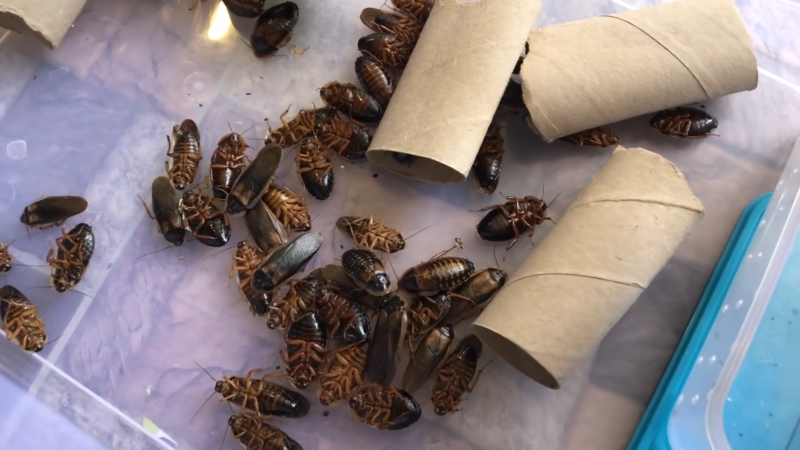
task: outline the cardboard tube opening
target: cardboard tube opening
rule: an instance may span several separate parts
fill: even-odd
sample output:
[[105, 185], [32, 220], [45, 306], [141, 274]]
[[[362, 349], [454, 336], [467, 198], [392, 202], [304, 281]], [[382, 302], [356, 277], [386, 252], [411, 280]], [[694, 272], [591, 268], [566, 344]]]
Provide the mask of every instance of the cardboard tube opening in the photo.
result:
[[30, 35], [49, 48], [54, 49], [58, 46], [83, 8], [87, 0], [3, 0], [0, 4], [0, 26], [23, 35]]
[[482, 341], [513, 367], [530, 378], [539, 383], [552, 389], [560, 389], [560, 383], [549, 371], [532, 356], [516, 344], [490, 328], [480, 325], [475, 325], [472, 330], [478, 337]]
[[[369, 160], [375, 164], [389, 171], [405, 176], [416, 179], [422, 179], [429, 182], [446, 184], [457, 183], [464, 181], [466, 176], [449, 166], [434, 159], [424, 156], [419, 156], [408, 153], [398, 152], [381, 149], [372, 149], [368, 154]], [[395, 154], [399, 154], [409, 158], [408, 162], [401, 162], [396, 159]]]

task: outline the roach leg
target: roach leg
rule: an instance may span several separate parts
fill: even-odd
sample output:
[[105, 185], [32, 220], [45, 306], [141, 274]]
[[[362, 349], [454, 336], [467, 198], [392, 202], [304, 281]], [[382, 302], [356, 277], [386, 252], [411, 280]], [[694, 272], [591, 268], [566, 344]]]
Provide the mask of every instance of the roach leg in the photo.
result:
[[474, 389], [481, 375], [488, 365], [489, 365], [494, 361], [492, 360], [491, 360], [482, 367], [478, 372], [472, 382], [467, 388], [468, 392], [470, 392], [471, 393]]
[[141, 197], [142, 196], [137, 195], [137, 196], [140, 200], [147, 213], [151, 219], [151, 220], [155, 220], [155, 218], [153, 214], [150, 209], [146, 203]]

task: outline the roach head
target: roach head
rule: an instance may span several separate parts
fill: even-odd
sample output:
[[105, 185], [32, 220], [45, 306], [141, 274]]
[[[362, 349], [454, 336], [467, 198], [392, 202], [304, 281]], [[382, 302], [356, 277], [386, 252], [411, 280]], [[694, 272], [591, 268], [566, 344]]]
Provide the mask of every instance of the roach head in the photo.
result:
[[400, 398], [395, 400], [392, 406], [393, 410], [403, 411], [399, 415], [387, 429], [390, 430], [399, 430], [407, 428], [417, 422], [420, 418], [422, 413], [418, 402], [407, 392], [397, 388], [396, 390]]
[[217, 381], [214, 388], [215, 392], [220, 393], [222, 393], [224, 390], [225, 392], [225, 383], [222, 381]]
[[266, 292], [272, 291], [275, 287], [274, 282], [270, 276], [261, 270], [256, 270], [253, 274], [251, 282], [252, 287], [257, 290], [261, 291]]
[[234, 195], [229, 195], [227, 199], [226, 206], [226, 210], [228, 214], [232, 215], [236, 215], [241, 213], [245, 211], [246, 209], [245, 205]]
[[175, 246], [180, 246], [184, 243], [186, 231], [184, 228], [175, 228], [170, 230], [164, 234], [165, 239], [171, 244]]
[[507, 281], [508, 275], [505, 271], [499, 269], [493, 268], [489, 268], [488, 270], [493, 281], [502, 287], [505, 283]]
[[389, 278], [387, 274], [383, 273], [378, 273], [369, 280], [366, 287], [369, 293], [376, 296], [379, 296], [388, 294], [391, 288], [391, 283]]

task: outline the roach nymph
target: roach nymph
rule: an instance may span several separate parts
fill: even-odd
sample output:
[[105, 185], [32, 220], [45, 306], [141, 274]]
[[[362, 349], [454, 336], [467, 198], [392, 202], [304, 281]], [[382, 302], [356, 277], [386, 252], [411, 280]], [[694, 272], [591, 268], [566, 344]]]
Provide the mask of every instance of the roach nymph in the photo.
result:
[[335, 353], [331, 362], [320, 378], [318, 396], [321, 404], [325, 406], [333, 405], [350, 398], [355, 391], [365, 383], [366, 374], [367, 343], [362, 343]]
[[434, 0], [391, 0], [392, 5], [398, 10], [403, 12], [411, 16], [424, 23], [428, 19], [434, 4]]
[[388, 276], [380, 259], [371, 251], [365, 250], [352, 249], [346, 251], [342, 256], [342, 265], [345, 271], [359, 287], [376, 296], [387, 295], [391, 288], [391, 284]]
[[169, 160], [165, 162], [166, 171], [170, 180], [175, 188], [179, 190], [183, 190], [194, 181], [198, 171], [200, 162], [202, 158], [202, 150], [200, 142], [200, 133], [197, 125], [192, 119], [186, 119], [179, 125], [174, 125], [171, 138], [167, 136], [168, 143], [167, 154]]
[[77, 196], [57, 196], [55, 197], [46, 197], [27, 206], [20, 217], [20, 221], [27, 226], [37, 226], [41, 229], [62, 225], [69, 218], [85, 211], [88, 207], [88, 203], [84, 198]]
[[504, 140], [499, 127], [492, 125], [486, 135], [477, 155], [472, 168], [475, 178], [476, 185], [479, 191], [485, 194], [493, 194], [498, 185], [504, 153]]
[[245, 449], [250, 450], [303, 450], [302, 446], [278, 428], [249, 415], [244, 414], [240, 414], [229, 417], [228, 424], [234, 437], [238, 440]]
[[212, 191], [215, 198], [224, 199], [228, 196], [235, 182], [245, 168], [245, 152], [248, 147], [243, 137], [236, 133], [231, 132], [220, 139], [217, 147], [212, 155], [210, 168], [212, 184]]
[[482, 351], [482, 342], [473, 333], [463, 339], [456, 349], [445, 361], [437, 371], [432, 390], [432, 401], [436, 415], [444, 415], [452, 412], [456, 412], [465, 394], [472, 392], [480, 376], [480, 371], [476, 374], [477, 364]]
[[310, 137], [303, 140], [296, 152], [296, 163], [298, 175], [305, 189], [315, 198], [319, 200], [325, 200], [331, 195], [334, 185], [334, 172], [329, 150], [316, 138]]
[[704, 138], [710, 135], [718, 127], [718, 122], [716, 118], [704, 110], [698, 108], [688, 107], [679, 107], [658, 112], [654, 114], [650, 121], [651, 127], [668, 136], [682, 138]]
[[233, 258], [234, 262], [233, 266], [231, 270], [231, 276], [236, 273], [239, 284], [239, 291], [248, 304], [253, 315], [262, 316], [266, 315], [269, 307], [272, 301], [272, 293], [258, 291], [251, 286], [253, 272], [257, 269], [265, 257], [265, 253], [261, 251], [258, 247], [245, 241], [242, 241], [237, 244], [237, 248]]
[[481, 211], [489, 211], [479, 223], [477, 229], [479, 235], [483, 240], [498, 242], [512, 240], [507, 249], [511, 248], [522, 234], [529, 232], [529, 236], [533, 236], [534, 228], [546, 221], [553, 221], [547, 214], [547, 204], [540, 198], [533, 196], [527, 196], [523, 198], [508, 197], [504, 204], [491, 206], [481, 209]]
[[455, 288], [465, 282], [471, 276], [475, 269], [474, 264], [469, 260], [461, 257], [443, 256], [413, 267], [405, 272], [400, 278], [400, 287], [410, 293], [416, 293], [423, 296], [430, 295]]
[[253, 52], [256, 57], [260, 58], [273, 55], [281, 48], [287, 45], [291, 40], [293, 30], [299, 19], [299, 6], [293, 2], [284, 2], [268, 9], [259, 15], [256, 21], [250, 37], [250, 45]]
[[362, 23], [375, 32], [381, 32], [390, 33], [413, 45], [418, 39], [423, 29], [424, 23], [410, 16], [403, 14], [395, 13], [374, 8], [364, 8], [360, 16]]
[[327, 353], [325, 349], [327, 338], [326, 332], [316, 312], [309, 312], [290, 325], [286, 331], [285, 338], [286, 348], [281, 353], [281, 357], [286, 365], [286, 375], [290, 382], [298, 389], [305, 389], [314, 383], [325, 367]]
[[229, 12], [237, 16], [248, 18], [254, 18], [259, 16], [263, 11], [265, 0], [222, 0]]
[[336, 115], [336, 110], [331, 108], [326, 107], [315, 109], [301, 109], [293, 119], [287, 122], [284, 118], [289, 111], [289, 108], [281, 114], [280, 119], [282, 126], [274, 130], [270, 129], [265, 141], [268, 143], [276, 143], [284, 148], [298, 144], [302, 139], [311, 135], [317, 123]]
[[10, 253], [9, 246], [11, 244], [4, 244], [0, 241], [0, 273], [7, 272], [11, 270], [13, 261], [13, 257]]
[[24, 294], [12, 286], [7, 285], [0, 288], [0, 324], [9, 341], [16, 339], [18, 343], [26, 352], [40, 352], [44, 347], [46, 340], [45, 325], [38, 313], [38, 308], [30, 302]]
[[451, 308], [452, 302], [450, 293], [446, 291], [442, 291], [432, 296], [415, 296], [408, 309], [408, 341], [412, 341], [422, 336], [427, 333], [447, 316]]
[[240, 406], [243, 412], [247, 410], [253, 411], [259, 417], [263, 416], [270, 417], [274, 416], [292, 418], [303, 418], [309, 413], [310, 404], [307, 398], [300, 393], [267, 381], [268, 375], [261, 378], [254, 378], [254, 374], [261, 371], [261, 369], [252, 369], [244, 377], [236, 376], [226, 376], [221, 380], [216, 382], [214, 390], [222, 396], [224, 401]]
[[365, 56], [373, 59], [380, 63], [383, 67], [393, 69], [404, 69], [413, 51], [414, 45], [392, 34], [380, 32], [368, 35], [363, 37], [358, 40], [358, 50]]
[[211, 198], [193, 190], [188, 190], [183, 195], [179, 202], [179, 206], [185, 222], [188, 228], [196, 239], [201, 243], [213, 247], [221, 247], [227, 244], [231, 236], [231, 230], [228, 216], [225, 211], [219, 210], [213, 203]]
[[599, 127], [586, 130], [562, 137], [560, 140], [581, 146], [585, 145], [587, 146], [606, 147], [617, 144], [619, 140], [617, 136], [609, 131]]
[[383, 114], [383, 109], [381, 105], [373, 96], [350, 83], [342, 83], [333, 81], [326, 84], [320, 90], [320, 96], [326, 105], [337, 110], [344, 115], [357, 121], [370, 122], [379, 120]]
[[358, 390], [349, 401], [349, 405], [355, 418], [362, 422], [381, 430], [399, 430], [407, 428], [417, 422], [421, 416], [421, 410], [419, 404], [408, 392], [392, 387], [386, 387], [373, 385], [364, 387]]
[[370, 326], [370, 320], [362, 306], [352, 300], [347, 294], [332, 286], [323, 287], [317, 300], [317, 305], [320, 318], [325, 325], [328, 336], [332, 339], [341, 341], [346, 344], [353, 344], [366, 341], [369, 336]]
[[352, 120], [336, 117], [327, 119], [318, 123], [315, 129], [315, 134], [325, 147], [333, 151], [338, 155], [347, 161], [351, 161], [365, 158], [368, 149], [372, 139], [372, 134], [368, 128]]
[[289, 287], [287, 292], [282, 298], [275, 301], [269, 308], [269, 312], [267, 318], [267, 324], [269, 329], [285, 329], [305, 314], [312, 311], [316, 306], [318, 297], [320, 296], [320, 282], [311, 276], [300, 280], [293, 280], [289, 282]]
[[57, 292], [62, 293], [72, 288], [81, 281], [93, 254], [95, 246], [95, 239], [91, 226], [81, 222], [68, 232], [62, 227], [62, 235], [55, 240], [57, 251], [49, 250], [46, 259], [52, 269], [51, 284]]
[[376, 61], [368, 57], [360, 56], [355, 63], [355, 69], [357, 77], [368, 93], [374, 97], [385, 110], [394, 92], [394, 81], [391, 75]]
[[273, 183], [261, 199], [269, 208], [282, 224], [287, 231], [297, 231], [301, 232], [310, 230], [312, 226], [311, 220], [305, 200], [300, 196], [291, 191], [288, 187]]
[[356, 246], [370, 250], [377, 250], [388, 253], [395, 253], [405, 248], [405, 242], [401, 234], [396, 230], [384, 224], [383, 220], [376, 220], [370, 215], [365, 217], [347, 216], [340, 217], [336, 222], [337, 229], [346, 235], [352, 238]]

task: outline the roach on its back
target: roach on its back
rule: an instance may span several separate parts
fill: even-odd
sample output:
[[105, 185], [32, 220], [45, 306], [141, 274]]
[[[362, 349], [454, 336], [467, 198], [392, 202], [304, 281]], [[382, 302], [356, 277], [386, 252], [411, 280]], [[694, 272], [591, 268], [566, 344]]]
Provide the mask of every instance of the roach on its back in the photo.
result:
[[498, 186], [504, 153], [504, 141], [499, 127], [492, 125], [486, 135], [480, 148], [472, 167], [475, 177], [476, 185], [479, 191], [485, 194], [492, 194]]
[[179, 207], [184, 220], [192, 234], [200, 243], [213, 247], [221, 247], [227, 244], [231, 236], [231, 231], [229, 219], [226, 213], [215, 206], [211, 198], [193, 190], [188, 190], [183, 195], [179, 203]]
[[490, 206], [480, 210], [488, 212], [477, 226], [477, 232], [482, 239], [489, 241], [498, 242], [512, 240], [507, 249], [511, 248], [522, 234], [529, 232], [529, 236], [533, 235], [535, 227], [548, 220], [553, 221], [547, 214], [547, 205], [543, 200], [533, 196], [527, 196], [523, 198], [507, 197], [507, 201], [503, 204]]
[[334, 185], [334, 172], [329, 150], [316, 138], [305, 138], [301, 143], [300, 148], [296, 150], [296, 163], [298, 175], [305, 189], [315, 198], [319, 200], [325, 200], [331, 195]]
[[87, 209], [88, 203], [84, 198], [77, 196], [57, 196], [53, 197], [47, 197], [26, 206], [19, 220], [27, 226], [37, 226], [41, 229], [57, 226], [62, 224], [71, 217], [81, 213]]
[[291, 121], [287, 121], [283, 118], [289, 113], [289, 108], [281, 114], [280, 119], [282, 126], [274, 130], [270, 130], [265, 139], [266, 144], [275, 143], [284, 147], [288, 147], [299, 143], [302, 139], [311, 135], [317, 123], [321, 121], [336, 115], [336, 110], [331, 108], [326, 107], [315, 109], [301, 109]]
[[151, 189], [152, 191], [152, 205], [154, 217], [159, 227], [160, 232], [168, 242], [176, 246], [180, 246], [184, 243], [186, 231], [178, 204], [179, 201], [177, 192], [170, 182], [168, 178], [161, 176], [154, 179]]
[[68, 233], [62, 227], [62, 235], [55, 241], [57, 249], [55, 253], [52, 248], [48, 253], [46, 259], [52, 270], [51, 283], [55, 290], [60, 293], [66, 292], [80, 282], [92, 257], [95, 245], [95, 238], [91, 227], [84, 223], [79, 223]]
[[317, 301], [317, 307], [321, 319], [325, 324], [328, 336], [332, 339], [341, 341], [347, 344], [352, 344], [365, 341], [369, 336], [370, 319], [362, 307], [356, 303], [346, 294], [332, 286], [323, 287]]
[[416, 400], [407, 392], [392, 387], [374, 386], [362, 387], [350, 400], [349, 405], [355, 418], [364, 423], [380, 430], [399, 430], [409, 427], [418, 421], [421, 416], [421, 410]]
[[237, 249], [234, 255], [234, 263], [231, 272], [236, 273], [238, 281], [240, 293], [247, 302], [253, 315], [262, 316], [266, 315], [272, 300], [273, 293], [269, 292], [262, 292], [253, 288], [251, 284], [253, 272], [257, 269], [265, 257], [265, 255], [258, 247], [245, 241], [242, 241], [237, 244]]
[[167, 155], [169, 160], [165, 162], [165, 167], [169, 178], [175, 188], [179, 190], [183, 190], [194, 181], [198, 171], [200, 162], [202, 158], [202, 152], [199, 128], [195, 122], [190, 119], [186, 119], [179, 125], [173, 126], [172, 139], [167, 135], [168, 142]]
[[392, 34], [411, 44], [415, 44], [421, 33], [424, 23], [410, 16], [391, 12], [373, 8], [364, 8], [360, 16], [362, 23], [375, 32], [384, 32]]
[[368, 149], [372, 139], [372, 135], [370, 129], [352, 120], [343, 118], [333, 117], [320, 122], [315, 129], [315, 134], [324, 146], [335, 152], [341, 157], [349, 161], [361, 159], [365, 158]]
[[250, 38], [250, 45], [253, 52], [256, 57], [260, 58], [273, 55], [281, 48], [287, 45], [292, 37], [292, 32], [299, 19], [299, 9], [298, 5], [292, 2], [284, 2], [268, 9], [261, 14], [256, 20]]
[[0, 242], [0, 273], [8, 272], [12, 269], [13, 258], [9, 250], [9, 245]]
[[228, 424], [235, 439], [239, 441], [245, 449], [252, 450], [303, 450], [299, 443], [295, 441], [278, 428], [249, 415], [244, 414], [240, 414], [229, 417]]
[[265, 0], [222, 0], [230, 13], [245, 18], [254, 18], [259, 16], [263, 11]]
[[560, 140], [581, 146], [585, 145], [588, 146], [605, 147], [617, 144], [618, 142], [618, 137], [609, 131], [599, 127], [598, 127], [565, 136], [559, 139]]
[[445, 361], [437, 371], [432, 390], [432, 400], [435, 414], [442, 415], [457, 411], [465, 393], [472, 392], [478, 380], [480, 373], [476, 374], [477, 364], [482, 351], [482, 342], [472, 333], [463, 339], [457, 348]]
[[236, 133], [229, 133], [221, 138], [211, 158], [211, 165], [210, 169], [212, 181], [212, 190], [214, 197], [221, 199], [225, 199], [230, 192], [235, 182], [245, 168], [245, 152], [248, 147], [243, 137]]
[[434, 0], [391, 0], [392, 5], [397, 9], [411, 16], [424, 23], [428, 19], [434, 4]]
[[289, 287], [284, 297], [276, 301], [270, 306], [267, 318], [267, 326], [271, 329], [283, 329], [287, 328], [305, 314], [312, 311], [316, 308], [317, 299], [320, 294], [320, 282], [315, 278], [309, 276], [300, 280], [293, 280], [289, 282]]
[[310, 409], [310, 404], [307, 398], [300, 393], [267, 381], [268, 375], [259, 379], [252, 376], [261, 369], [252, 369], [244, 377], [236, 376], [226, 376], [221, 380], [215, 383], [215, 391], [221, 395], [223, 400], [241, 407], [242, 411], [251, 410], [258, 416], [274, 416], [292, 418], [301, 418], [307, 416]]
[[368, 93], [372, 95], [380, 104], [385, 110], [394, 92], [394, 81], [392, 77], [379, 63], [372, 59], [364, 56], [359, 56], [355, 63], [355, 69], [357, 77]]
[[262, 264], [253, 274], [252, 285], [256, 289], [267, 292], [271, 291], [300, 271], [313, 257], [319, 249], [323, 241], [321, 233], [315, 232], [309, 232], [302, 235], [276, 249], [266, 258]]
[[378, 311], [371, 343], [368, 350], [367, 365], [367, 377], [370, 382], [386, 386], [391, 384], [395, 376], [400, 350], [405, 341], [408, 327], [408, 316], [404, 300], [397, 295], [393, 295], [389, 300], [384, 303]]
[[650, 121], [650, 125], [661, 133], [671, 137], [686, 138], [704, 138], [710, 135], [717, 127], [718, 123], [717, 119], [707, 112], [699, 108], [685, 107], [679, 107], [658, 112], [654, 114]]
[[342, 256], [342, 265], [345, 271], [357, 285], [371, 294], [376, 296], [380, 296], [388, 294], [391, 288], [390, 280], [380, 259], [371, 252], [367, 250], [350, 249], [346, 251]]
[[462, 284], [471, 276], [475, 269], [474, 265], [470, 260], [458, 257], [444, 256], [415, 266], [405, 272], [401, 278], [400, 283], [401, 288], [411, 293], [417, 293], [421, 295], [433, 295], [439, 292], [452, 289]]
[[405, 248], [405, 242], [401, 234], [396, 230], [384, 224], [383, 220], [375, 220], [371, 215], [362, 217], [348, 216], [341, 216], [336, 222], [336, 226], [339, 231], [353, 239], [357, 247], [365, 248], [371, 250], [377, 250], [388, 253], [395, 253]]
[[13, 286], [7, 285], [0, 288], [0, 325], [5, 333], [8, 340], [16, 339], [18, 343], [26, 352], [40, 352], [44, 347], [46, 340], [45, 324], [38, 313], [38, 308], [29, 301], [26, 296]]
[[363, 37], [358, 40], [358, 48], [362, 55], [373, 59], [380, 63], [383, 67], [393, 69], [404, 69], [414, 48], [414, 45], [392, 34], [379, 32], [368, 35]]
[[262, 200], [269, 208], [282, 224], [287, 231], [295, 231], [302, 232], [310, 230], [312, 226], [311, 220], [305, 200], [300, 196], [291, 191], [288, 187], [273, 183], [269, 187]]
[[318, 280], [325, 285], [331, 285], [350, 295], [354, 290], [361, 290], [349, 276], [341, 265], [333, 264], [328, 264], [328, 265], [318, 268], [311, 272], [310, 276]]
[[327, 341], [327, 335], [317, 313], [309, 312], [296, 321], [287, 329], [285, 337], [286, 348], [281, 352], [281, 357], [286, 365], [286, 375], [290, 382], [298, 389], [305, 389], [314, 383], [326, 365], [326, 353], [325, 348]]
[[267, 191], [275, 176], [282, 157], [282, 147], [276, 144], [266, 144], [259, 152], [253, 161], [242, 173], [233, 186], [227, 198], [226, 211], [230, 214], [235, 215], [253, 207]]
[[331, 362], [320, 378], [318, 393], [320, 403], [326, 407], [348, 399], [366, 380], [366, 363], [368, 343], [362, 343], [335, 353]]
[[371, 95], [350, 83], [342, 83], [334, 81], [326, 84], [320, 90], [320, 96], [326, 105], [339, 111], [346, 116], [359, 121], [371, 122], [380, 120], [383, 114], [383, 109], [379, 102]]
[[452, 303], [450, 294], [446, 291], [442, 291], [432, 296], [414, 296], [413, 300], [408, 310], [408, 340], [411, 341], [416, 339], [427, 333], [434, 327], [443, 321], [450, 311]]

